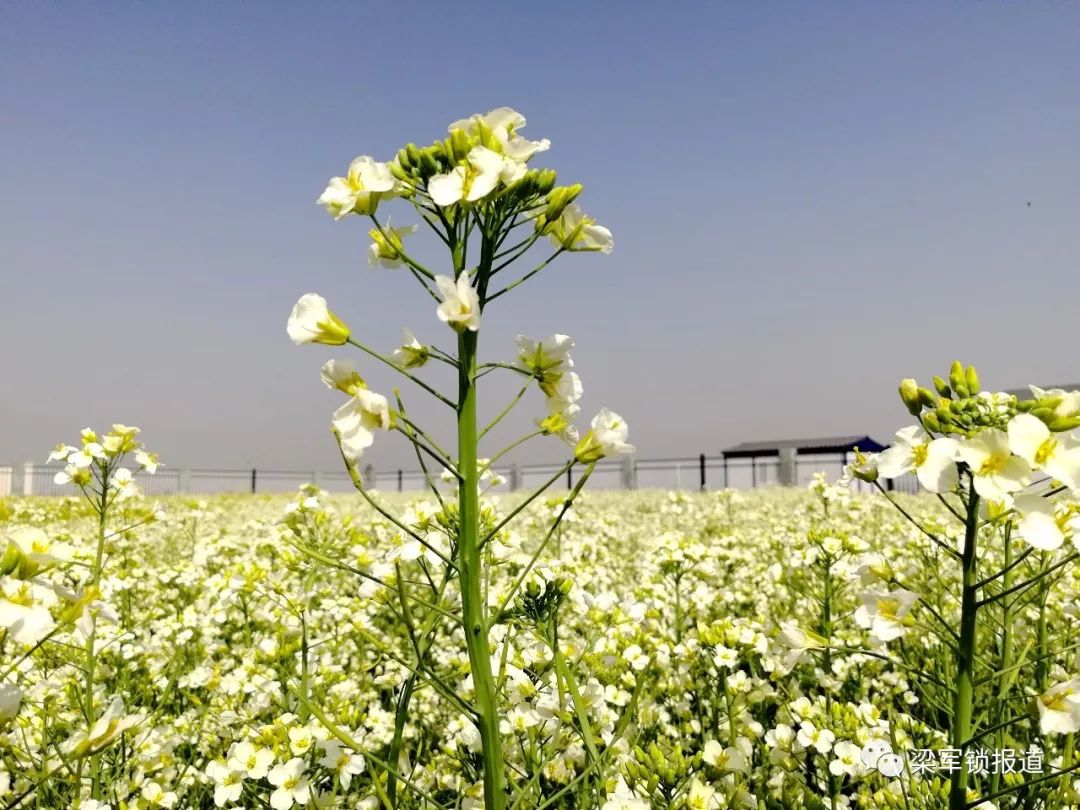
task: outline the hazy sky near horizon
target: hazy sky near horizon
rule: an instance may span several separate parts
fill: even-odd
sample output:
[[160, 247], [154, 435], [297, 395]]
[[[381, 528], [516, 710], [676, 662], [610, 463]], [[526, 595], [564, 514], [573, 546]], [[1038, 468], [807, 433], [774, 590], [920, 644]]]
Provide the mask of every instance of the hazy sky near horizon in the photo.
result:
[[[525, 136], [551, 138], [553, 148], [533, 161], [585, 185], [582, 206], [615, 233], [614, 254], [570, 256], [488, 310], [481, 339], [487, 359], [509, 359], [514, 333], [573, 335], [587, 416], [604, 404], [624, 414], [643, 458], [712, 452], [739, 440], [868, 432], [881, 440], [906, 421], [895, 394], [898, 378], [942, 373], [954, 357], [974, 362], [990, 386], [1078, 381], [1077, 313], [1080, 300], [1080, 4], [1062, 2], [548, 3], [0, 2], [0, 464], [36, 459], [86, 425], [137, 424], [166, 463], [182, 466], [336, 467], [327, 420], [340, 399], [318, 382], [322, 361], [348, 352], [290, 344], [283, 325], [298, 295], [318, 290], [364, 341], [389, 351], [407, 324], [421, 337], [449, 346], [451, 332], [435, 320], [434, 305], [405, 273], [367, 269], [367, 225], [356, 218], [335, 224], [313, 200], [357, 153], [389, 159], [402, 144], [443, 138], [449, 121], [506, 104], [529, 118]], [[382, 435], [368, 457], [376, 465], [414, 464], [405, 443]], [[406, 383], [407, 405], [426, 419], [448, 419]], [[359, 358], [374, 388], [388, 392], [393, 377]], [[549, 460], [560, 454], [550, 439], [518, 457]], [[519, 428], [543, 409], [536, 392], [520, 408]], [[386, 209], [402, 225], [410, 213], [400, 201]]]

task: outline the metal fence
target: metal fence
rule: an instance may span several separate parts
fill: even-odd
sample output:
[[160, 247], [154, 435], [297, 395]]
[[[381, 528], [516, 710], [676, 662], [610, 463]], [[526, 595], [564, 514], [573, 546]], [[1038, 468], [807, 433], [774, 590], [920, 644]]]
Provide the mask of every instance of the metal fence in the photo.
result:
[[[785, 474], [777, 457], [727, 459], [703, 454], [696, 457], [657, 459], [637, 459], [630, 457], [597, 463], [588, 485], [595, 490], [651, 489], [672, 490], [746, 489], [765, 486], [788, 485], [805, 487], [819, 471], [830, 481], [839, 478], [848, 459], [842, 455], [796, 455], [793, 480], [782, 480]], [[310, 482], [329, 492], [352, 492], [353, 483], [344, 469], [330, 472], [293, 470], [172, 468], [160, 467], [154, 476], [138, 471], [134, 478], [148, 497], [183, 494], [202, 495], [229, 493], [293, 493], [302, 485]], [[491, 470], [498, 477], [488, 484], [493, 492], [530, 491], [556, 477], [552, 489], [569, 489], [577, 482], [580, 468], [563, 471], [564, 464], [504, 465]], [[54, 477], [63, 465], [26, 464], [0, 467], [0, 495], [71, 495], [71, 485], [54, 483]], [[378, 469], [368, 465], [361, 471], [366, 487], [387, 491], [412, 492], [427, 489], [426, 475], [420, 470]], [[910, 474], [888, 483], [890, 489], [912, 493], [919, 490], [918, 480]], [[873, 487], [858, 480], [850, 485], [854, 491], [868, 491]]]

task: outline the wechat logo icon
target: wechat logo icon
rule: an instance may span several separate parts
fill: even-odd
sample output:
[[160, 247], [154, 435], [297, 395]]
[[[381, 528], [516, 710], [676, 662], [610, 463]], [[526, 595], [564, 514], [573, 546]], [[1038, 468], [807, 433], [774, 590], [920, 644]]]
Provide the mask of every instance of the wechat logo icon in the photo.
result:
[[888, 778], [893, 778], [900, 775], [904, 769], [903, 757], [893, 752], [888, 742], [883, 740], [869, 740], [862, 749], [861, 760], [866, 767], [871, 770], [876, 770]]

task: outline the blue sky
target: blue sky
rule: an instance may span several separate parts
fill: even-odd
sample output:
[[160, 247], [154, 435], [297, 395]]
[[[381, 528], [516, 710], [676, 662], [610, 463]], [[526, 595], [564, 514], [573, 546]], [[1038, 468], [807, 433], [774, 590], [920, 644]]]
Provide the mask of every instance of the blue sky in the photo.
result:
[[[424, 338], [449, 343], [429, 301], [404, 273], [368, 270], [363, 222], [333, 222], [314, 202], [327, 180], [361, 152], [388, 160], [405, 141], [431, 142], [456, 118], [508, 104], [528, 116], [527, 136], [551, 138], [553, 148], [534, 161], [586, 186], [582, 206], [615, 233], [615, 253], [569, 257], [488, 311], [481, 340], [488, 359], [509, 358], [514, 333], [573, 335], [587, 415], [605, 404], [626, 416], [642, 457], [694, 454], [746, 439], [869, 432], [882, 440], [905, 419], [894, 393], [898, 378], [942, 372], [955, 356], [977, 364], [986, 382], [1000, 387], [1080, 378], [1074, 351], [1080, 287], [1080, 48], [1080, 4], [961, 2], [411, 4], [240, 2], [117, 2], [0, 2], [0, 339], [3, 343], [0, 462], [36, 459], [87, 424], [135, 423], [168, 463], [200, 466], [335, 467], [327, 420], [338, 400], [318, 382], [318, 368], [333, 350], [291, 346], [284, 321], [298, 294], [320, 291], [364, 340], [389, 351], [406, 324]], [[378, 466], [408, 461], [408, 448], [385, 436], [369, 457]], [[405, 388], [414, 412], [447, 425], [442, 413]], [[392, 376], [362, 363], [375, 389], [390, 390]], [[523, 404], [518, 429], [543, 408], [539, 394]], [[552, 459], [559, 448], [538, 443], [521, 458]]]

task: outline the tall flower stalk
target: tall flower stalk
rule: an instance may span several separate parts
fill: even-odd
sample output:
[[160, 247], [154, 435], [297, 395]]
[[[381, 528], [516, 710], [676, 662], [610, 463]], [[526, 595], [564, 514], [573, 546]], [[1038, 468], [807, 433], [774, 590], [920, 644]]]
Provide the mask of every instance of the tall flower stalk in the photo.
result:
[[[449, 137], [423, 149], [407, 144], [389, 164], [364, 156], [355, 159], [344, 177], [333, 178], [319, 200], [336, 219], [361, 214], [372, 221], [371, 266], [405, 269], [436, 303], [436, 318], [454, 331], [455, 348], [449, 352], [406, 331], [406, 343], [388, 356], [359, 341], [319, 294], [307, 293], [295, 305], [286, 331], [296, 344], [351, 345], [403, 376], [455, 412], [456, 453], [448, 453], [434, 435], [411, 419], [396, 388], [393, 402], [370, 390], [351, 360], [332, 360], [323, 367], [323, 383], [348, 397], [332, 418], [333, 433], [356, 488], [367, 503], [400, 533], [393, 580], [376, 580], [380, 586], [396, 590], [404, 632], [413, 651], [412, 661], [394, 655], [411, 672], [399, 691], [390, 761], [385, 763], [384, 805], [398, 806], [399, 789], [419, 790], [401, 772], [411, 696], [419, 683], [429, 684], [466, 717], [480, 737], [482, 798], [486, 810], [503, 810], [515, 790], [508, 785], [500, 730], [501, 684], [492, 662], [494, 627], [508, 623], [530, 628], [551, 646], [558, 679], [574, 694], [576, 681], [551, 632], [564, 591], [541, 589], [549, 597], [536, 604], [535, 567], [598, 460], [629, 451], [626, 423], [616, 414], [602, 409], [582, 438], [573, 425], [583, 390], [569, 353], [574, 343], [563, 334], [537, 341], [519, 335], [514, 361], [482, 362], [478, 354], [480, 326], [488, 305], [520, 287], [569, 252], [611, 252], [612, 235], [577, 207], [581, 185], [555, 186], [555, 171], [529, 169], [528, 162], [550, 144], [521, 137], [525, 119], [513, 109], [501, 108], [450, 124]], [[355, 467], [380, 431], [398, 432], [412, 444], [441, 513], [419, 525], [394, 516], [370, 491]], [[573, 449], [563, 469], [498, 520], [481, 500], [482, 484], [493, 475], [490, 465], [524, 443], [542, 436], [557, 436]], [[514, 517], [579, 462], [587, 467], [526, 565], [504, 570], [495, 561], [490, 548]], [[449, 274], [436, 273], [416, 260], [404, 241], [417, 227], [392, 227], [375, 216], [381, 205], [394, 197], [406, 201], [449, 254]], [[543, 393], [546, 403], [532, 430], [481, 460], [480, 443], [515, 407], [533, 385]], [[464, 695], [452, 688], [430, 654], [440, 626], [463, 634], [473, 691]], [[478, 422], [480, 379], [492, 372], [512, 373], [523, 383], [520, 392], [482, 429]], [[443, 393], [419, 374], [427, 364], [448, 365], [457, 373], [456, 397]], [[513, 264], [526, 259], [532, 247], [548, 241], [554, 251], [516, 278], [505, 282]], [[582, 701], [574, 700], [577, 727], [595, 765], [600, 761]], [[430, 587], [410, 585], [403, 566], [415, 561]], [[298, 546], [322, 564], [335, 564], [298, 533]], [[517, 786], [516, 807], [535, 789], [540, 773]], [[442, 566], [445, 577], [437, 586], [429, 567]], [[334, 731], [333, 721], [312, 705], [311, 710]], [[436, 480], [449, 480], [456, 504]]]
[[[1080, 729], [1080, 713], [1073, 709], [1077, 680], [1049, 685], [1053, 660], [1069, 661], [1070, 645], [1054, 651], [1046, 616], [1046, 600], [1052, 586], [1080, 557], [1080, 441], [1072, 433], [1080, 424], [1080, 394], [1032, 388], [1032, 398], [982, 391], [976, 369], [954, 362], [948, 380], [935, 376], [933, 391], [909, 379], [900, 384], [900, 398], [918, 423], [897, 433], [895, 444], [879, 456], [858, 455], [847, 475], [873, 483], [922, 534], [945, 567], [955, 570], [957, 613], [950, 619], [913, 594], [901, 613], [897, 593], [868, 595], [864, 617], [879, 641], [888, 642], [902, 635], [909, 623], [907, 610], [928, 614], [927, 630], [938, 635], [952, 654], [952, 670], [946, 694], [933, 692], [935, 680], [915, 670], [909, 671], [938, 705], [948, 705], [950, 745], [959, 755], [948, 784], [949, 810], [964, 810], [1023, 791], [1046, 798], [1059, 793], [1055, 783], [1073, 771], [1072, 734]], [[1002, 780], [996, 772], [985, 779], [969, 758], [990, 739], [1005, 749], [1016, 742], [1019, 729], [1038, 720], [1029, 734], [1052, 746], [1054, 735], [1066, 735], [1059, 768], [1030, 780]], [[956, 526], [945, 528], [920, 522], [877, 481], [914, 473], [924, 489], [935, 494]], [[1033, 672], [1037, 695], [1019, 689], [1016, 675], [1022, 668]], [[1022, 611], [1033, 620], [1022, 627], [1016, 621]], [[1029, 547], [1017, 554], [1014, 540], [1020, 540]], [[998, 654], [986, 654], [989, 641]]]

